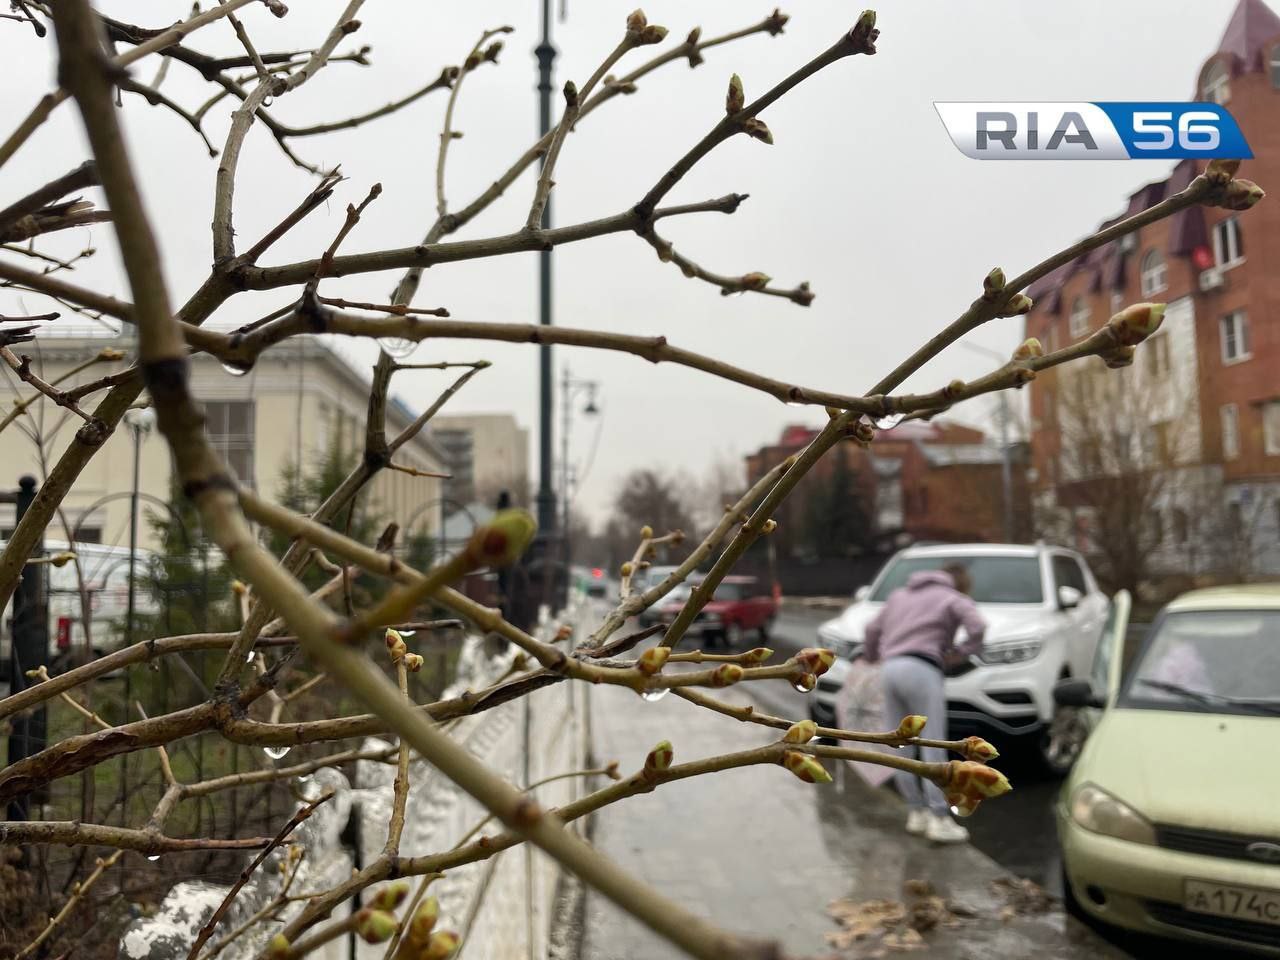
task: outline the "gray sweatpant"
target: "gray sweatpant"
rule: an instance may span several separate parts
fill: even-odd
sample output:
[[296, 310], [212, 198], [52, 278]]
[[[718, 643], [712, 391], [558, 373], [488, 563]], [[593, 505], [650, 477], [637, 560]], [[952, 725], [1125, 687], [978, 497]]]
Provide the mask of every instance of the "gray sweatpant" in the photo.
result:
[[[883, 662], [881, 675], [884, 692], [884, 729], [895, 730], [904, 716], [915, 714], [927, 716], [927, 723], [921, 736], [932, 739], [945, 739], [947, 731], [946, 704], [943, 675], [940, 670], [915, 657], [903, 656], [889, 658]], [[949, 807], [942, 792], [934, 783], [904, 771], [894, 771], [894, 783], [910, 808], [922, 808], [927, 805], [936, 814], [948, 814]], [[949, 758], [942, 748], [909, 746], [902, 749], [907, 756], [914, 756], [917, 750], [921, 752], [921, 759], [930, 762], [944, 762]]]

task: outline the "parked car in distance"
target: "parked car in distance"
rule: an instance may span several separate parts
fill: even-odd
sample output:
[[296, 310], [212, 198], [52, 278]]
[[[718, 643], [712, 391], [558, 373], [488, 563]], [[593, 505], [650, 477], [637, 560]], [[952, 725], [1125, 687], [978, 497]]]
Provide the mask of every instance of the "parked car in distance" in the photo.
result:
[[1059, 703], [1079, 709], [1093, 728], [1057, 802], [1056, 816], [1063, 855], [1064, 890], [1068, 908], [1117, 927], [1200, 942], [1206, 958], [1239, 948], [1280, 957], [1280, 771], [1275, 744], [1280, 741], [1280, 585], [1203, 589], [1182, 595], [1161, 611], [1123, 679], [1121, 669], [1128, 604], [1117, 599], [1116, 627], [1105, 634], [1090, 674], [1062, 682], [1054, 691]]
[[1054, 705], [1053, 686], [1061, 678], [1086, 676], [1110, 605], [1083, 558], [1073, 551], [1047, 545], [979, 544], [911, 546], [892, 556], [871, 584], [858, 590], [851, 607], [817, 628], [817, 644], [837, 651], [837, 663], [820, 679], [810, 701], [810, 716], [821, 725], [836, 726], [835, 704], [852, 660], [860, 654], [865, 626], [874, 618], [889, 595], [917, 571], [937, 570], [953, 562], [966, 566], [973, 582], [972, 596], [988, 627], [983, 651], [949, 675], [946, 681], [949, 736], [981, 735], [1007, 754], [1019, 748], [1033, 753], [1050, 773], [1061, 775], [1069, 770], [1081, 742], [1075, 734], [1074, 711]]
[[[659, 584], [679, 568], [675, 565], [658, 565], [643, 568], [632, 576], [632, 587], [635, 592], [642, 593]], [[659, 622], [658, 609], [665, 604], [670, 602], [672, 593], [658, 600], [653, 606], [640, 612], [637, 618], [643, 628]], [[687, 597], [687, 582], [676, 587], [674, 591], [683, 591]]]
[[[778, 612], [778, 603], [766, 585], [754, 576], [726, 576], [717, 588], [714, 597], [700, 610], [687, 630], [687, 636], [704, 638], [708, 648], [720, 642], [731, 648], [744, 646], [749, 633], [754, 633], [762, 641], [766, 639]], [[692, 584], [686, 584], [675, 589], [655, 611], [657, 620], [669, 625], [674, 621], [690, 595]]]

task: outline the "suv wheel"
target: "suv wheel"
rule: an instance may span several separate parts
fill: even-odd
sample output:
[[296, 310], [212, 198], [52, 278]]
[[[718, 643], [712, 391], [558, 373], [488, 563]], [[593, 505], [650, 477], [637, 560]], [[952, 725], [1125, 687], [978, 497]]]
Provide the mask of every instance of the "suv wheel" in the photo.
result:
[[1070, 770], [1084, 745], [1088, 731], [1083, 717], [1077, 708], [1057, 707], [1050, 723], [1041, 733], [1038, 745], [1038, 758], [1046, 772], [1056, 777], [1065, 776]]

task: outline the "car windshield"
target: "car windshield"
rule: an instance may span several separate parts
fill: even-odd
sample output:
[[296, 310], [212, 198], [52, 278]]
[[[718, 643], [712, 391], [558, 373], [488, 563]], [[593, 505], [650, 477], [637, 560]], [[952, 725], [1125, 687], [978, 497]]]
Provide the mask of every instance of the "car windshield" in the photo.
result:
[[717, 588], [714, 595], [714, 600], [727, 601], [740, 600], [749, 595], [748, 590], [748, 585], [743, 583], [734, 583], [722, 582]]
[[1044, 602], [1039, 560], [1036, 556], [931, 555], [918, 557], [904, 557], [894, 560], [878, 580], [869, 599], [882, 602], [896, 589], [904, 585], [911, 575], [918, 572], [939, 570], [948, 565], [958, 563], [966, 567], [972, 581], [970, 594], [976, 603], [1036, 604]]
[[1124, 700], [1124, 705], [1194, 712], [1280, 715], [1280, 611], [1193, 611], [1169, 614], [1160, 621], [1133, 669]]

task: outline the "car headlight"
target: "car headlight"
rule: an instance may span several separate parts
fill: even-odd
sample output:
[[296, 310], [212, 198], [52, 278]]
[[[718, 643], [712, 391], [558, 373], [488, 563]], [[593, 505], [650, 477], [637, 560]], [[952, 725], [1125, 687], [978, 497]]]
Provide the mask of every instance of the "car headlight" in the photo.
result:
[[861, 646], [861, 640], [850, 639], [819, 628], [817, 636], [819, 646], [833, 650], [838, 658], [846, 660], [851, 659], [854, 654]]
[[1013, 641], [996, 643], [989, 646], [985, 646], [979, 654], [980, 659], [986, 664], [1009, 664], [1027, 661], [1035, 658], [1039, 653], [1042, 647], [1042, 640], [1038, 638], [1029, 638]]
[[1156, 843], [1155, 830], [1151, 823], [1138, 812], [1117, 798], [1091, 783], [1085, 783], [1078, 788], [1072, 797], [1070, 811], [1072, 819], [1083, 828], [1095, 833], [1133, 842], [1152, 845]]

